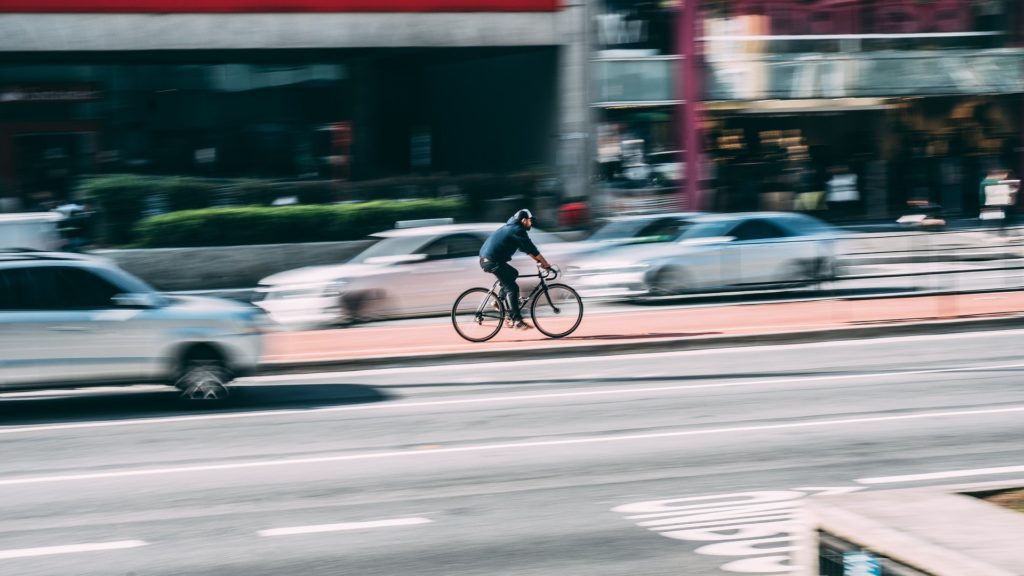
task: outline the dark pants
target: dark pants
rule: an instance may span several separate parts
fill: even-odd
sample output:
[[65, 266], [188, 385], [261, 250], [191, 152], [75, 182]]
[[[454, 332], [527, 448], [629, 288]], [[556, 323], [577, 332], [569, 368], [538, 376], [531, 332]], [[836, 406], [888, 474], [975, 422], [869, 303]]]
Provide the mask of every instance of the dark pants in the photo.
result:
[[480, 257], [480, 265], [483, 271], [495, 275], [502, 286], [500, 297], [505, 297], [510, 317], [515, 322], [521, 321], [522, 317], [520, 313], [518, 304], [520, 291], [516, 281], [519, 275], [518, 270], [507, 263], [501, 262], [496, 262], [486, 258]]

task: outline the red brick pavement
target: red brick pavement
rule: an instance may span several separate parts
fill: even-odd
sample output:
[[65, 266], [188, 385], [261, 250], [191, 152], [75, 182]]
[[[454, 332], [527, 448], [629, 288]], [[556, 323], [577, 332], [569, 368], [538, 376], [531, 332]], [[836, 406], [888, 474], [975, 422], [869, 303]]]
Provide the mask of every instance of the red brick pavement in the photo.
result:
[[939, 320], [1013, 315], [1024, 311], [1024, 291], [1009, 292], [853, 300], [832, 300], [734, 305], [696, 308], [659, 309], [655, 307], [627, 311], [605, 312], [587, 310], [582, 323], [574, 334], [564, 339], [552, 340], [533, 330], [526, 332], [503, 329], [491, 342], [471, 343], [460, 338], [449, 323], [439, 318], [437, 323], [390, 325], [371, 325], [342, 329], [273, 333], [268, 336], [264, 361], [269, 364], [346, 360], [455, 353], [490, 352], [527, 349], [649, 342], [719, 336], [788, 333], [803, 331], [849, 328], [868, 325], [929, 322]]

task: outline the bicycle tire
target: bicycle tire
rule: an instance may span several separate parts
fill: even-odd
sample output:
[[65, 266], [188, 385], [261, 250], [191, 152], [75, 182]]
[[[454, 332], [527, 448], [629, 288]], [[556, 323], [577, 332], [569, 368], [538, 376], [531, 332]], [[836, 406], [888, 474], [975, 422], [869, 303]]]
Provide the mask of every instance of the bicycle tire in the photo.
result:
[[463, 338], [472, 342], [484, 342], [494, 337], [502, 328], [506, 315], [506, 308], [504, 302], [491, 290], [484, 288], [473, 288], [465, 291], [456, 299], [451, 312], [451, 317], [454, 329]]
[[[543, 334], [552, 338], [561, 338], [569, 335], [577, 329], [582, 320], [583, 314], [583, 304], [582, 300], [576, 291], [565, 284], [556, 283], [547, 285], [547, 295], [542, 291], [532, 300], [530, 312], [535, 327]], [[551, 309], [548, 298], [550, 297], [558, 310], [558, 313]]]

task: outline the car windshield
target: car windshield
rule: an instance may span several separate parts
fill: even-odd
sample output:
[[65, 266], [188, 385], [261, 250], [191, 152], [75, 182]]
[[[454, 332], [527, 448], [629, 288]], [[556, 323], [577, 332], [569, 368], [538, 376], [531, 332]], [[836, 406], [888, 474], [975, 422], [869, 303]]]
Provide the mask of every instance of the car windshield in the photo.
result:
[[635, 219], [609, 222], [590, 237], [589, 241], [604, 242], [628, 241], [633, 242], [661, 242], [673, 240], [691, 225], [691, 222], [669, 217]]
[[700, 222], [696, 223], [689, 227], [680, 237], [681, 240], [724, 236], [733, 228], [736, 222], [731, 220], [716, 220], [718, 221]]
[[608, 241], [631, 237], [647, 222], [643, 220], [617, 220], [615, 221], [609, 221], [593, 233], [588, 240], [593, 241]]
[[[364, 263], [369, 259], [374, 258], [400, 256], [416, 253], [432, 236], [400, 236], [398, 237], [388, 237], [381, 239], [351, 259], [350, 263]], [[371, 239], [382, 238], [377, 236], [371, 236]]]

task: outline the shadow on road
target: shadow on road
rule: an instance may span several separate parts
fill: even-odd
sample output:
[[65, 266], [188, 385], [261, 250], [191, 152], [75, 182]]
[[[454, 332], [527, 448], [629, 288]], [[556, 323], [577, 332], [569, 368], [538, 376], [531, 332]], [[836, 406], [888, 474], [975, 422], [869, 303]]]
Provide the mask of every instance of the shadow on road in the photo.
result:
[[342, 384], [288, 385], [234, 386], [232, 395], [225, 403], [213, 405], [195, 405], [181, 400], [172, 388], [137, 391], [130, 389], [90, 393], [86, 390], [70, 391], [65, 395], [0, 397], [0, 426], [63, 423], [100, 420], [116, 420], [240, 412], [307, 409], [330, 406], [379, 402], [387, 400], [387, 395], [370, 386], [346, 384]]

